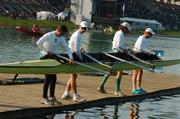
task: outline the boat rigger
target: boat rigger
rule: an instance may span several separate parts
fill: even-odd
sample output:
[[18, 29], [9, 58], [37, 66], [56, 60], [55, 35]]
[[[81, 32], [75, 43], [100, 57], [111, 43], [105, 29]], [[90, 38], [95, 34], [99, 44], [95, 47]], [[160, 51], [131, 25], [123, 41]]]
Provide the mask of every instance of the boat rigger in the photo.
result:
[[[87, 59], [87, 63], [81, 63], [87, 65], [85, 66], [78, 64], [71, 65], [67, 63], [61, 63], [54, 59], [35, 60], [19, 62], [10, 63], [6, 63], [0, 64], [0, 73], [23, 74], [46, 74], [69, 73], [83, 73], [98, 72], [98, 71], [88, 67], [93, 67], [100, 70], [107, 72], [109, 72], [110, 68], [108, 67], [106, 67], [98, 63], [93, 61], [89, 58], [90, 59], [86, 58]], [[88, 53], [88, 55], [89, 55], [102, 62], [103, 62], [103, 64], [110, 66], [115, 70], [130, 70], [137, 69], [149, 68], [153, 68], [148, 64], [144, 63], [140, 61], [135, 60], [131, 60], [127, 62], [123, 62], [119, 61], [107, 56], [103, 53]], [[151, 62], [156, 67], [163, 67], [168, 66], [175, 65], [180, 63], [180, 59], [175, 59], [171, 60], [153, 60], [148, 62]], [[110, 53], [108, 54], [114, 55], [118, 56], [117, 53]], [[136, 64], [137, 65], [132, 65], [132, 64]], [[141, 66], [143, 66], [142, 67], [138, 67]], [[67, 55], [62, 55], [65, 56]]]

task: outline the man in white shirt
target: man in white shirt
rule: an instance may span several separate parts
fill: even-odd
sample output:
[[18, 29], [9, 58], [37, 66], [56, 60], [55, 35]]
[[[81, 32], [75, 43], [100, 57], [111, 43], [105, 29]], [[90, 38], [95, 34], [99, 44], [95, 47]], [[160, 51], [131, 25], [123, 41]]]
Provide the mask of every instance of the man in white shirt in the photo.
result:
[[[88, 27], [88, 23], [86, 21], [82, 21], [80, 24], [79, 29], [73, 33], [71, 37], [69, 42], [69, 46], [72, 52], [73, 52], [73, 56], [76, 61], [83, 62], [83, 58], [82, 57], [81, 52], [84, 52], [84, 50], [85, 49], [81, 48], [82, 38], [82, 34], [86, 31]], [[86, 100], [84, 98], [83, 100], [77, 92], [77, 88], [76, 84], [77, 74], [73, 73], [73, 75], [72, 73], [68, 82], [65, 90], [63, 95], [62, 96], [63, 99], [69, 99], [71, 97], [69, 93], [72, 88], [73, 94], [73, 102], [82, 102]]]
[[[115, 34], [113, 40], [112, 48], [114, 51], [115, 52], [122, 52], [120, 53], [125, 54], [123, 53], [126, 49], [127, 50], [125, 35], [127, 33], [130, 31], [131, 31], [131, 27], [130, 27], [129, 23], [125, 22], [123, 22], [120, 26], [118, 31]], [[119, 96], [125, 96], [120, 89], [121, 77], [122, 77], [123, 71], [117, 71], [116, 82], [116, 88], [114, 94], [114, 95]], [[104, 77], [101, 82], [100, 86], [98, 87], [98, 91], [102, 93], [105, 93], [104, 86], [109, 76], [110, 75], [104, 75]]]
[[[155, 34], [151, 28], [147, 28], [146, 30], [145, 28], [144, 35], [139, 36], [134, 46], [135, 55], [139, 58], [145, 60], [147, 60], [160, 59], [154, 55], [150, 54], [149, 53], [150, 49], [149, 44], [149, 38], [153, 35]], [[132, 84], [133, 85], [132, 94], [142, 94], [147, 92], [142, 88], [141, 87], [142, 78], [143, 70], [141, 69], [137, 69], [139, 70], [135, 70], [133, 71]]]
[[[58, 48], [63, 47], [65, 49], [70, 59], [70, 64], [73, 64], [74, 62], [74, 61], [71, 50], [70, 49], [68, 46], [67, 42], [66, 42], [64, 37], [63, 36], [67, 31], [67, 29], [65, 25], [61, 25], [57, 27], [56, 30], [45, 34], [38, 40], [36, 44], [37, 44], [41, 51], [39, 51], [43, 54], [43, 58], [41, 59], [50, 58], [59, 60], [58, 59], [57, 54], [61, 53], [60, 49]], [[55, 95], [55, 87], [57, 78], [55, 74], [45, 74], [45, 78], [46, 78], [44, 83], [43, 90], [43, 98], [41, 99], [41, 103], [43, 104], [52, 105], [56, 105], [60, 104], [60, 102], [56, 100]], [[50, 87], [50, 97], [48, 98], [47, 94], [49, 85]]]

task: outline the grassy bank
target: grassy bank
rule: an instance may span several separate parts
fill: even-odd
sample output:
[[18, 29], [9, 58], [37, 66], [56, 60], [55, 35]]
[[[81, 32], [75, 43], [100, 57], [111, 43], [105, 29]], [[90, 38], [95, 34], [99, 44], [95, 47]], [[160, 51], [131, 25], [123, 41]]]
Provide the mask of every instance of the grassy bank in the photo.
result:
[[174, 37], [180, 37], [180, 31], [162, 31], [161, 30], [160, 35]]
[[[54, 21], [42, 20], [24, 19], [17, 19], [15, 20], [9, 17], [0, 17], [0, 26], [7, 26], [9, 27], [22, 26], [31, 28], [33, 24], [37, 24], [41, 27], [47, 29], [53, 29], [59, 24], [63, 24], [67, 26], [69, 30], [71, 30], [79, 27], [70, 22], [66, 22], [56, 21], [58, 20]], [[159, 31], [161, 32], [157, 33], [159, 35], [173, 37], [180, 37], [180, 31]], [[133, 34], [139, 34], [139, 35], [143, 33], [143, 31], [141, 30], [138, 30], [130, 32]]]
[[77, 28], [77, 26], [72, 23], [68, 22], [63, 22], [55, 20], [57, 21], [40, 20], [26, 19], [16, 19], [16, 20], [9, 17], [0, 17], [0, 26], [7, 26], [9, 27], [22, 26], [31, 28], [33, 24], [37, 24], [41, 27], [46, 29], [50, 29], [54, 28], [59, 24], [63, 24], [67, 26], [69, 30], [71, 30], [75, 28]]

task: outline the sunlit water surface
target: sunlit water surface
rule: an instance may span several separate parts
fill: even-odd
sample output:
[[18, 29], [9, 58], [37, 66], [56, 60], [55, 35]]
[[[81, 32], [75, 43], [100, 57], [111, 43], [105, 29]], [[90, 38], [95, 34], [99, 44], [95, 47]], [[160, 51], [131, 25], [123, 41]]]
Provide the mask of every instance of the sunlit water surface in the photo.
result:
[[[27, 36], [21, 33], [15, 31], [15, 29], [11, 29], [1, 28], [0, 31], [0, 47], [1, 51], [0, 56], [0, 63], [8, 62], [21, 61], [27, 60], [38, 59], [40, 54], [39, 51], [38, 47], [36, 45], [36, 41], [38, 40], [37, 36], [36, 38], [30, 37], [32, 36]], [[87, 52], [111, 52], [113, 34], [111, 35], [105, 33], [99, 32], [94, 32], [90, 31], [92, 32], [88, 32], [83, 35], [84, 40], [82, 45]], [[167, 58], [175, 59], [180, 58], [180, 38], [164, 37], [153, 36], [150, 41], [151, 43], [151, 47], [155, 49], [164, 50], [165, 54], [162, 58]], [[174, 65], [176, 66], [172, 66], [165, 68], [163, 68], [163, 72], [167, 73], [176, 74], [180, 75], [180, 65]], [[127, 38], [127, 43], [130, 48], [132, 48], [135, 42], [138, 37], [137, 35], [128, 35]], [[66, 37], [70, 38], [69, 37], [71, 33]]]
[[[114, 105], [113, 106], [107, 105], [104, 107], [96, 107], [88, 109], [81, 111], [64, 112], [63, 114], [54, 114], [46, 116], [46, 118], [57, 119], [63, 119], [61, 118], [70, 119], [100, 119], [180, 119], [180, 95], [175, 95], [177, 96], [159, 98], [153, 99], [149, 99], [142, 101], [128, 102], [124, 104]], [[10, 29], [0, 28], [0, 47], [1, 51], [0, 56], [0, 63], [20, 61], [30, 60], [39, 58], [39, 50], [37, 46], [36, 47], [36, 42], [39, 38], [32, 38], [34, 37], [24, 35], [15, 31], [15, 29]], [[106, 34], [99, 32], [90, 32], [84, 34], [84, 40], [83, 46], [87, 52], [111, 52], [112, 42], [113, 35]], [[168, 57], [173, 59], [180, 58], [180, 38], [176, 38], [162, 37], [155, 36], [151, 38], [151, 47], [158, 49], [164, 50], [166, 55], [161, 58], [166, 58]], [[180, 75], [180, 65], [171, 66], [163, 69], [163, 72], [173, 74]], [[128, 46], [132, 48], [138, 36], [133, 35], [129, 35], [127, 38]]]

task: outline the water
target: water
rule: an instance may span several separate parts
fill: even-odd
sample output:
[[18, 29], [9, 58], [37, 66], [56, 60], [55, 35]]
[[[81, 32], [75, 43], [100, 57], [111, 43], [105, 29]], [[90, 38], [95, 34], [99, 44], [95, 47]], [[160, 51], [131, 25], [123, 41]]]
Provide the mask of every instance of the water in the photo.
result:
[[[39, 50], [37, 46], [36, 47], [36, 42], [39, 38], [33, 38], [29, 36], [26, 36], [21, 33], [15, 31], [15, 29], [8, 29], [2, 28], [4, 29], [0, 29], [0, 47], [1, 51], [0, 58], [0, 63], [11, 62], [28, 60], [37, 59], [39, 58]], [[112, 42], [113, 35], [106, 34], [101, 32], [90, 32], [84, 34], [83, 46], [86, 51], [89, 52], [111, 52]], [[180, 58], [180, 38], [175, 38], [163, 37], [153, 36], [150, 41], [152, 45], [150, 46], [156, 49], [160, 49], [165, 51], [165, 56], [161, 57], [163, 58], [167, 57], [176, 58]], [[176, 66], [172, 66], [165, 68], [163, 68], [163, 72], [172, 74], [176, 74], [180, 75], [180, 65], [174, 65]], [[138, 36], [134, 35], [127, 35], [127, 40], [129, 47], [133, 47], [134, 44]]]
[[[114, 105], [107, 105], [104, 107], [95, 107], [81, 111], [64, 112], [63, 114], [49, 115], [48, 118], [60, 119], [63, 118], [70, 119], [70, 115], [74, 116], [74, 118], [79, 119], [95, 119], [93, 118], [102, 119], [141, 119], [180, 119], [180, 104], [179, 106], [180, 99], [180, 95], [173, 97], [164, 97], [162, 101], [160, 98], [153, 99], [143, 100], [145, 101], [128, 102], [124, 104]], [[0, 29], [0, 47], [1, 51], [0, 56], [0, 63], [20, 61], [38, 59], [39, 57], [39, 50], [37, 46], [36, 47], [36, 42], [38, 38], [29, 37], [15, 31], [15, 29], [8, 29], [2, 28], [4, 29]], [[92, 32], [84, 34], [84, 41], [83, 46], [87, 52], [111, 52], [112, 43], [112, 39], [113, 35], [104, 34], [100, 32]], [[170, 57], [175, 59], [180, 57], [180, 39], [176, 38], [162, 37], [154, 36], [151, 40], [152, 44], [151, 46], [157, 49], [165, 50], [165, 56], [161, 58]], [[180, 75], [180, 65], [176, 65], [172, 66], [162, 69], [166, 73]], [[138, 36], [132, 35], [128, 35], [127, 39], [129, 47], [132, 47], [136, 40]]]
[[180, 95], [170, 96], [172, 97], [167, 96], [150, 99], [148, 99], [141, 101], [128, 102], [126, 103], [114, 105], [107, 105], [103, 107], [95, 107], [88, 109], [72, 111], [68, 112], [64, 112], [63, 114], [55, 114], [49, 115], [47, 116], [52, 118], [51, 119], [96, 119], [180, 119], [180, 105], [178, 105], [180, 100]]

